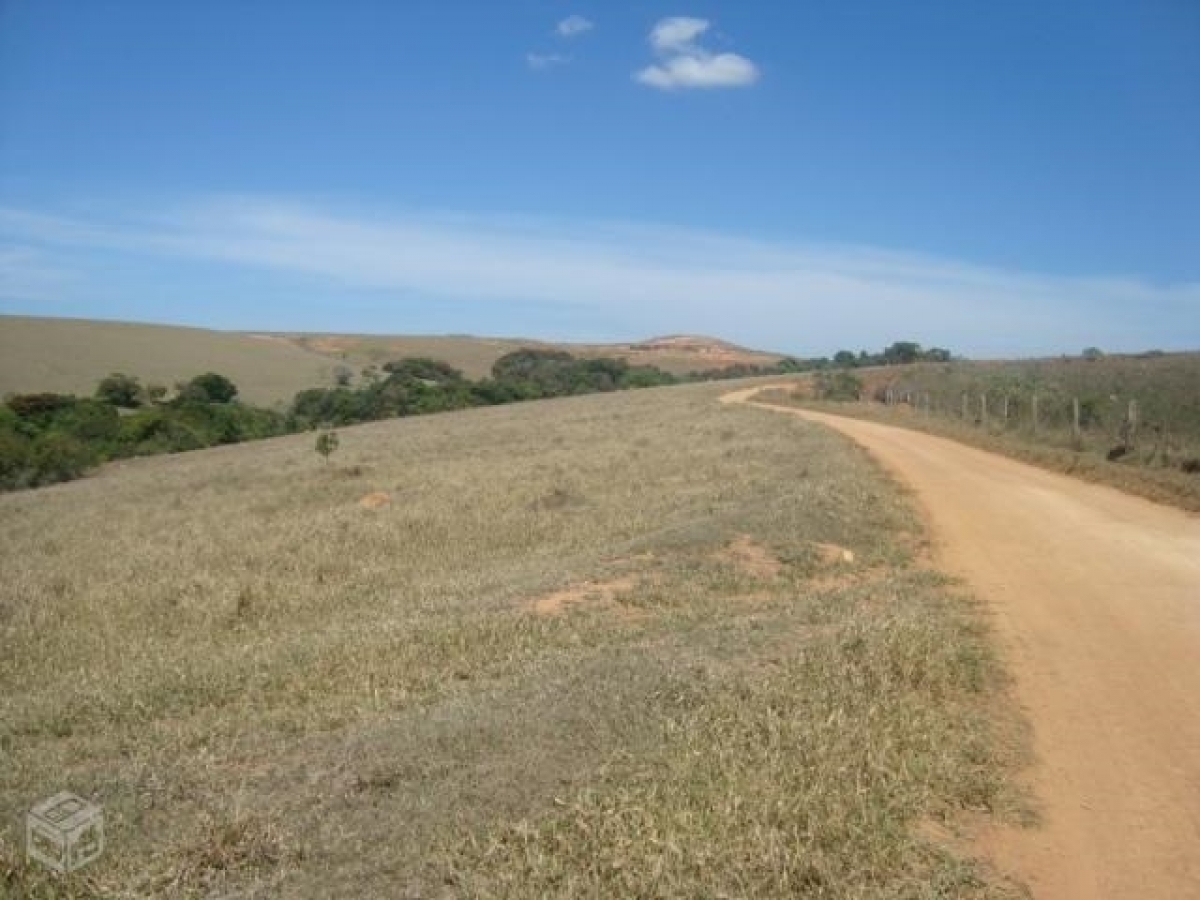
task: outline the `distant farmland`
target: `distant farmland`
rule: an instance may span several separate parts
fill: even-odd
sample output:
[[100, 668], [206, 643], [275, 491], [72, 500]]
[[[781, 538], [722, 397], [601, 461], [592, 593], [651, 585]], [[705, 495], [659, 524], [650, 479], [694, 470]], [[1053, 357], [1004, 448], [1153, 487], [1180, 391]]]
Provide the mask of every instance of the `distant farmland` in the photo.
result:
[[303, 349], [357, 367], [376, 365], [403, 357], [429, 357], [447, 362], [471, 378], [480, 378], [488, 375], [494, 362], [502, 356], [524, 348], [567, 351], [581, 358], [607, 357], [625, 359], [632, 365], [653, 365], [675, 375], [739, 365], [771, 365], [783, 359], [782, 355], [743, 348], [714, 338], [682, 335], [654, 338], [641, 342], [605, 344], [579, 344], [515, 338], [494, 338], [459, 335], [403, 336], [287, 333], [256, 336], [291, 343]]
[[485, 377], [499, 357], [522, 348], [561, 349], [582, 357], [606, 356], [623, 358], [636, 365], [651, 364], [677, 375], [739, 364], [769, 365], [781, 360], [781, 355], [745, 349], [712, 338], [676, 336], [623, 344], [569, 344], [520, 339], [461, 336], [410, 336], [227, 332], [177, 326], [0, 315], [0, 394], [48, 391], [90, 395], [101, 378], [117, 370], [138, 377], [143, 383], [168, 385], [213, 370], [233, 379], [245, 401], [266, 405], [290, 401], [299, 390], [331, 385], [339, 365], [355, 371], [404, 357], [425, 356], [445, 361], [472, 378]]
[[232, 378], [244, 400], [264, 405], [289, 400], [301, 389], [331, 383], [334, 361], [285, 342], [260, 340], [248, 335], [184, 327], [82, 320], [0, 316], [0, 394], [50, 391], [90, 396], [101, 378], [116, 371], [139, 377], [144, 384], [160, 383], [167, 386], [210, 370]]

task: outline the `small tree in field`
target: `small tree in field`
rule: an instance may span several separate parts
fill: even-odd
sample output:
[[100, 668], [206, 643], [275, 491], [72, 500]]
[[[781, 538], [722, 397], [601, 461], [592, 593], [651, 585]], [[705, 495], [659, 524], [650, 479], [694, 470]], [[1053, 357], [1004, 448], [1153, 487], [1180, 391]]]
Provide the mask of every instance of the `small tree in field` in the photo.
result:
[[327, 430], [320, 433], [317, 437], [315, 446], [315, 450], [324, 460], [327, 465], [331, 456], [337, 449], [339, 445], [339, 436], [335, 431]]
[[120, 373], [113, 373], [100, 381], [95, 393], [96, 398], [117, 407], [131, 409], [140, 406], [143, 390], [137, 378]]

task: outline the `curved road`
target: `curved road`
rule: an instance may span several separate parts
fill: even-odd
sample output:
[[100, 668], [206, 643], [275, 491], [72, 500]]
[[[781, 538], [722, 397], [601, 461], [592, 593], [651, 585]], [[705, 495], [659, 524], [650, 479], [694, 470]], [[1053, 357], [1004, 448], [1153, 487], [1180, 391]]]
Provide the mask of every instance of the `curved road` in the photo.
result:
[[990, 606], [1022, 709], [1032, 724], [1035, 761], [1029, 776], [1044, 822], [1032, 829], [1006, 829], [985, 839], [985, 850], [999, 869], [1027, 883], [1038, 900], [1120, 898], [1200, 899], [1200, 517], [916, 431], [753, 401], [757, 389], [725, 395], [725, 402], [746, 402], [824, 424], [852, 437], [913, 491], [929, 517], [938, 567], [963, 578]]

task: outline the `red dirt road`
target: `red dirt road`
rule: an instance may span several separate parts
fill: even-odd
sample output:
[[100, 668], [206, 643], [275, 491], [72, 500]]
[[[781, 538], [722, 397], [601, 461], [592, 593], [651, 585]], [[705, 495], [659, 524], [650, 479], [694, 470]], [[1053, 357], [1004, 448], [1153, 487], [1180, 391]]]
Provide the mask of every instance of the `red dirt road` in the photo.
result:
[[[1026, 883], [1038, 900], [1200, 899], [1200, 517], [923, 433], [763, 403], [754, 404], [830, 426], [857, 441], [912, 490], [927, 513], [939, 567], [962, 578], [990, 605], [1018, 698], [1032, 726], [1035, 761], [1029, 778], [1044, 822], [1032, 829], [1008, 829], [983, 837], [983, 850], [1000, 870]], [[738, 391], [724, 400], [745, 403], [755, 391]]]

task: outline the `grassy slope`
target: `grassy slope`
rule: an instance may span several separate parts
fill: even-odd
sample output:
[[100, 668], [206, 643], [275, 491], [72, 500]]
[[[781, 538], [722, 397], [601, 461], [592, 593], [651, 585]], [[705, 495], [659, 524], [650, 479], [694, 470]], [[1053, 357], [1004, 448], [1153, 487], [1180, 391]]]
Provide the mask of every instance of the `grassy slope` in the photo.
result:
[[[485, 409], [346, 429], [332, 465], [322, 466], [308, 436], [123, 463], [81, 482], [0, 498], [0, 757], [0, 889], [20, 895], [226, 896], [657, 896], [970, 897], [1008, 894], [922, 827], [963, 811], [1009, 809], [994, 721], [1000, 680], [976, 606], [919, 562], [923, 537], [911, 505], [865, 456], [837, 436], [786, 417], [715, 404], [721, 385], [699, 385]], [[35, 800], [67, 787], [97, 800], [108, 814], [109, 852], [83, 877], [56, 885], [18, 861], [20, 817]], [[357, 502], [370, 491], [387, 491], [391, 502], [372, 510]]]
[[524, 348], [561, 349], [582, 357], [608, 356], [626, 359], [632, 364], [653, 365], [678, 375], [741, 363], [769, 365], [779, 361], [780, 355], [742, 348], [709, 338], [667, 338], [645, 343], [596, 344], [551, 343], [537, 340], [462, 336], [396, 336], [309, 334], [278, 335], [306, 350], [322, 354], [352, 366], [377, 365], [403, 356], [428, 356], [448, 362], [472, 378], [480, 378], [488, 375], [494, 362], [502, 355]]
[[101, 378], [116, 370], [139, 377], [145, 383], [160, 383], [167, 386], [210, 370], [225, 374], [237, 384], [244, 400], [265, 404], [290, 400], [299, 389], [331, 384], [334, 362], [285, 342], [259, 339], [246, 335], [172, 326], [65, 319], [0, 316], [0, 397], [7, 393], [52, 391], [90, 396]]
[[678, 374], [741, 362], [767, 364], [778, 362], [779, 355], [746, 350], [706, 339], [701, 348], [666, 343], [647, 349], [631, 344], [598, 345], [552, 344], [538, 341], [460, 336], [371, 336], [296, 334], [252, 334], [147, 324], [10, 316], [0, 316], [0, 397], [7, 393], [50, 391], [91, 395], [99, 379], [116, 370], [139, 377], [144, 382], [168, 385], [209, 370], [231, 376], [246, 400], [263, 404], [290, 401], [300, 389], [332, 385], [334, 368], [343, 364], [355, 369], [407, 356], [428, 356], [446, 361], [473, 378], [485, 377], [498, 357], [525, 347], [564, 349], [581, 356], [620, 356], [635, 364], [652, 364]]

